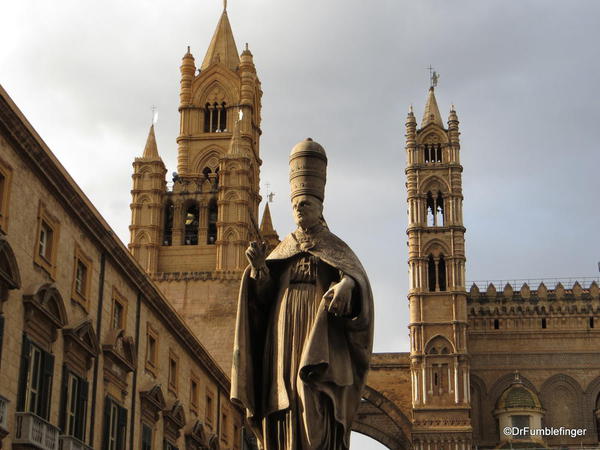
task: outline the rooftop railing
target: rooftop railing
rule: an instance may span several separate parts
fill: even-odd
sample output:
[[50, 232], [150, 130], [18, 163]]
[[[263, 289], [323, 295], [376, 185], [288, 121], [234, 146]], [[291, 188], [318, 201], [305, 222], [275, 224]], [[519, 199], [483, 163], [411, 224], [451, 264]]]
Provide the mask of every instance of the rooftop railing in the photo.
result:
[[560, 283], [564, 289], [571, 289], [577, 281], [583, 289], [587, 289], [595, 281], [600, 287], [600, 277], [581, 277], [577, 278], [549, 278], [527, 279], [486, 280], [467, 281], [465, 286], [468, 292], [474, 283], [481, 291], [485, 291], [490, 284], [493, 284], [499, 290], [503, 289], [506, 284], [510, 284], [514, 289], [518, 289], [525, 284], [527, 284], [531, 290], [536, 290], [538, 286], [542, 283], [546, 286], [547, 289], [552, 290]]

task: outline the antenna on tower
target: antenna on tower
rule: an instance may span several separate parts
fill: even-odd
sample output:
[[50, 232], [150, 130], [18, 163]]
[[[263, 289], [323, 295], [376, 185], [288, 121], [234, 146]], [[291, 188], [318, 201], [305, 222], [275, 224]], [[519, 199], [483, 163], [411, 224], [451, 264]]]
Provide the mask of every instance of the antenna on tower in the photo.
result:
[[226, 12], [227, 8], [227, 0], [223, 0], [224, 9]]

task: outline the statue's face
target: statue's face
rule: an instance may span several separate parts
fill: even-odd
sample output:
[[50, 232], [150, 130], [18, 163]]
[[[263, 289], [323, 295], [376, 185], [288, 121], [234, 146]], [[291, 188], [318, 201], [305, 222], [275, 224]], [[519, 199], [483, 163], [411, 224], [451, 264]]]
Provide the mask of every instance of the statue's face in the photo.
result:
[[310, 195], [301, 195], [293, 198], [292, 201], [292, 206], [295, 223], [300, 227], [304, 229], [310, 228], [319, 223], [322, 214], [323, 206], [322, 202], [317, 198]]

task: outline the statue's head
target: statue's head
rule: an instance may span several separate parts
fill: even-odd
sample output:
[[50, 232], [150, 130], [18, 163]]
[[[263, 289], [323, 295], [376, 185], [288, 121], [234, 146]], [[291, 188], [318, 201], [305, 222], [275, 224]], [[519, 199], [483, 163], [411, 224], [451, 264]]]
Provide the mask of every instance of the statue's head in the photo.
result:
[[296, 145], [292, 150], [290, 156], [290, 181], [292, 205], [296, 224], [304, 229], [308, 229], [323, 220], [322, 215], [326, 174], [327, 158], [324, 148], [309, 137]]
[[292, 205], [294, 220], [297, 226], [303, 229], [311, 229], [316, 225], [322, 223], [322, 218], [323, 204], [321, 200], [311, 195], [307, 195], [306, 194], [295, 196], [292, 200]]

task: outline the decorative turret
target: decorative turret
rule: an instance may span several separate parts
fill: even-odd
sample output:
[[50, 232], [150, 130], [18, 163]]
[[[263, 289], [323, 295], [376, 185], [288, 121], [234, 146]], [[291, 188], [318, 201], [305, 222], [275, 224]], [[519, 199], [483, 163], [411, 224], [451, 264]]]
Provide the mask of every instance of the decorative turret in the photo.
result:
[[133, 177], [132, 202], [130, 206], [132, 211], [132, 219], [130, 227], [131, 236], [129, 248], [133, 255], [147, 272], [152, 273], [156, 271], [160, 241], [160, 221], [162, 209], [162, 203], [166, 190], [166, 185], [165, 181], [166, 169], [164, 164], [158, 153], [154, 129], [154, 125], [151, 125], [142, 157], [136, 158], [133, 164], [134, 170]]
[[180, 67], [181, 75], [181, 79], [180, 86], [181, 84], [180, 97], [180, 107], [188, 106], [191, 102], [192, 84], [194, 76], [196, 70], [193, 56], [190, 52], [190, 48], [188, 45], [186, 54], [182, 57], [182, 64]]

